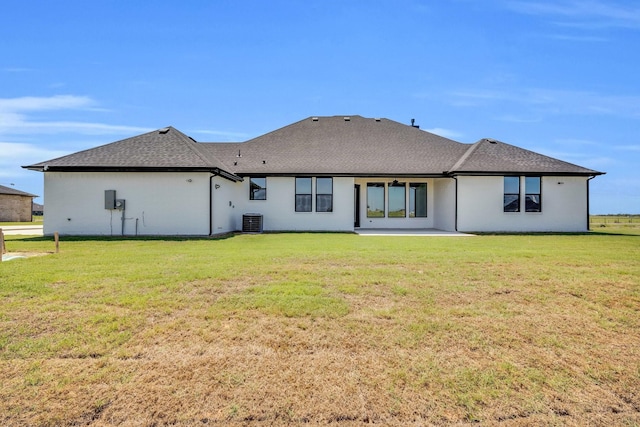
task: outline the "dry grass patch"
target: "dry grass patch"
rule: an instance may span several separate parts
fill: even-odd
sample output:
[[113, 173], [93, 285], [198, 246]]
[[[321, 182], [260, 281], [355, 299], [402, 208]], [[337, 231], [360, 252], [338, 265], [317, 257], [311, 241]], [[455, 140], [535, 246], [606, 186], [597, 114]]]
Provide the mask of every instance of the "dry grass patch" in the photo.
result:
[[[0, 423], [4, 425], [279, 425], [298, 424], [465, 425], [639, 425], [640, 416], [640, 237], [596, 235], [564, 236], [483, 236], [470, 239], [373, 237], [364, 238], [349, 235], [295, 234], [239, 236], [224, 240], [163, 241], [119, 240], [66, 242], [60, 255], [8, 262], [0, 271]], [[10, 244], [30, 249], [47, 243], [37, 239], [15, 240]]]

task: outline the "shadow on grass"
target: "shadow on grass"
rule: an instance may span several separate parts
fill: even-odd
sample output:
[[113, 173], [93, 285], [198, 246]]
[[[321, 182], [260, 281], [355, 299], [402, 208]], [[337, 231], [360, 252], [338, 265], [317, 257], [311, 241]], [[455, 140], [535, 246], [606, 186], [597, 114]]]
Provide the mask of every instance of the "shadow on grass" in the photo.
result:
[[[101, 235], [93, 236], [64, 235], [60, 236], [60, 241], [131, 241], [214, 241], [231, 239], [241, 235], [255, 235], [294, 234], [356, 234], [351, 232], [301, 231], [269, 231], [261, 233], [250, 233], [234, 232], [211, 236], [99, 236]], [[590, 236], [594, 237], [601, 236], [613, 236], [640, 237], [640, 234], [626, 233], [615, 230], [595, 230], [587, 232], [472, 232], [477, 236]], [[5, 240], [31, 242], [51, 242], [54, 238], [51, 236], [5, 236]]]
[[617, 236], [640, 237], [640, 234], [622, 232], [617, 230], [594, 230], [586, 232], [470, 232], [477, 236], [608, 236]]
[[[232, 232], [208, 236], [199, 236], [161, 235], [153, 236], [149, 235], [137, 236], [115, 236], [93, 235], [60, 235], [60, 241], [200, 241], [223, 240], [229, 239], [243, 235], [263, 235], [286, 234], [322, 234], [357, 235], [353, 232], [331, 231], [265, 231], [261, 233]], [[5, 239], [14, 241], [37, 242], [46, 242], [53, 241], [54, 236], [36, 236], [6, 235]]]
[[[232, 238], [241, 233], [228, 233], [214, 236], [91, 236], [85, 235], [81, 236], [73, 235], [61, 235], [59, 240], [68, 242], [75, 241], [197, 241], [224, 240]], [[31, 236], [27, 237], [19, 236], [5, 236], [6, 240], [30, 242], [53, 242], [54, 236]]]

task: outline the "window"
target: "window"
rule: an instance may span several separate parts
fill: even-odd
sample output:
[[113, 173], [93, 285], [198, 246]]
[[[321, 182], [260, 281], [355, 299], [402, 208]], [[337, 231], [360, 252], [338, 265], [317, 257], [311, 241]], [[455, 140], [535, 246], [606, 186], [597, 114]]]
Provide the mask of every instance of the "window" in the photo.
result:
[[312, 177], [296, 177], [295, 184], [295, 189], [296, 193], [295, 198], [295, 212], [312, 212]]
[[250, 177], [250, 200], [266, 200], [266, 177]]
[[541, 212], [541, 177], [525, 177], [525, 212]]
[[316, 212], [333, 212], [333, 191], [332, 178], [316, 178]]
[[385, 188], [384, 183], [367, 183], [367, 217], [374, 218], [383, 218], [385, 215], [384, 207], [385, 205], [385, 197], [384, 192]]
[[504, 212], [520, 212], [520, 177], [506, 176], [504, 179], [504, 191], [503, 208]]
[[422, 218], [427, 217], [427, 183], [409, 183], [409, 217], [414, 218]]
[[402, 218], [406, 217], [406, 186], [404, 182], [395, 181], [388, 186], [389, 199], [388, 214], [389, 218]]

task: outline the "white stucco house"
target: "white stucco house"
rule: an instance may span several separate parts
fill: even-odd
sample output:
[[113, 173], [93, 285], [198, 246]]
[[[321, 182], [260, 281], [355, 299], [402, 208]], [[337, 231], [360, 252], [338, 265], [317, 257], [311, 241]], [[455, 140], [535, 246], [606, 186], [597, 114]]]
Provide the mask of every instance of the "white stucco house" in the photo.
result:
[[238, 231], [353, 231], [359, 229], [435, 229], [472, 232], [580, 232], [588, 230], [589, 180], [602, 173], [490, 139], [483, 139], [473, 144], [464, 144], [392, 120], [355, 116], [310, 117], [245, 142], [233, 143], [201, 143], [170, 127], [24, 167], [44, 173], [44, 193], [47, 205], [44, 234], [93, 235], [210, 235]]

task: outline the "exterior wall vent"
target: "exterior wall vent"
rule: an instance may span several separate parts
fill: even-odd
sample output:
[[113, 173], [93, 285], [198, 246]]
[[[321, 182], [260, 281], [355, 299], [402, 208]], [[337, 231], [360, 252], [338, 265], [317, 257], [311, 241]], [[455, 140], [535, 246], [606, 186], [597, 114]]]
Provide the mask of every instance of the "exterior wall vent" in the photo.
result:
[[255, 213], [249, 213], [243, 215], [242, 231], [246, 233], [261, 233], [263, 230], [263, 215]]

